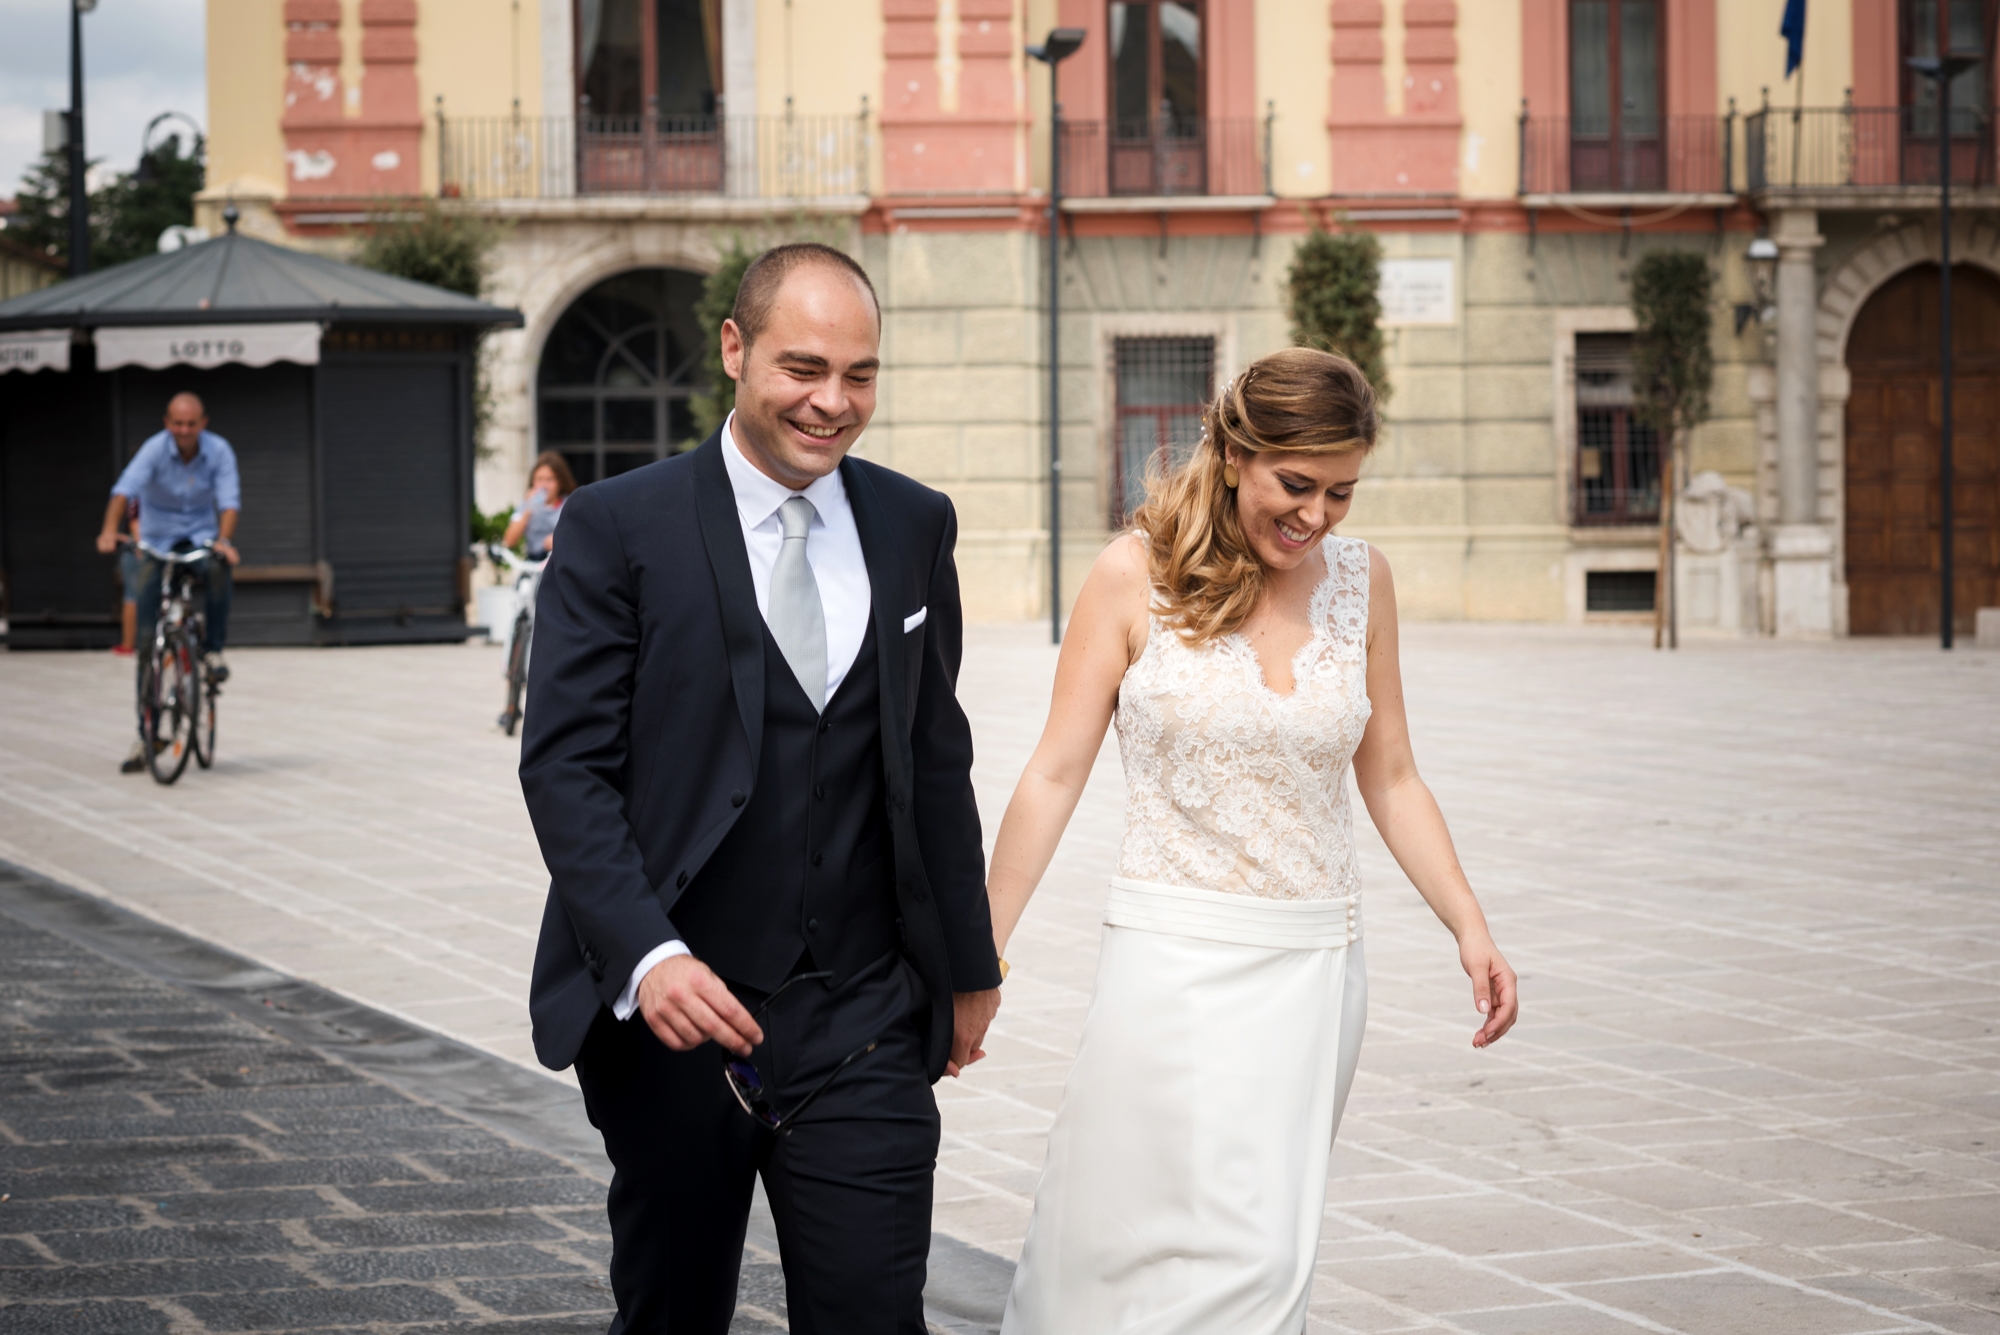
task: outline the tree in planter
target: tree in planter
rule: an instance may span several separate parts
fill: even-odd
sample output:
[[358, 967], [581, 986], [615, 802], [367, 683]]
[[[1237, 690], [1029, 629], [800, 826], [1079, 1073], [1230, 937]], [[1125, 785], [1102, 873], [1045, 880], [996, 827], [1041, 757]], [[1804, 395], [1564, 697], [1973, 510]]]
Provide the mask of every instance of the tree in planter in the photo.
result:
[[1655, 646], [1678, 647], [1672, 569], [1674, 500], [1690, 433], [1707, 417], [1713, 376], [1711, 297], [1714, 281], [1705, 256], [1691, 251], [1655, 251], [1642, 256], [1632, 271], [1632, 301], [1636, 325], [1633, 353], [1635, 417], [1654, 428], [1662, 440], [1659, 559], [1655, 603]]
[[1288, 310], [1292, 323], [1291, 338], [1295, 344], [1338, 353], [1353, 361], [1374, 388], [1379, 402], [1386, 405], [1392, 391], [1386, 373], [1379, 297], [1381, 245], [1372, 232], [1329, 233], [1315, 226], [1295, 251], [1285, 279]]
[[743, 275], [760, 252], [750, 248], [741, 235], [732, 236], [716, 270], [705, 278], [702, 295], [695, 305], [694, 313], [704, 341], [703, 366], [709, 388], [693, 396], [689, 404], [699, 439], [705, 439], [720, 428], [734, 407], [735, 385], [723, 368], [720, 346], [721, 326], [732, 312]]
[[[493, 252], [504, 230], [501, 225], [471, 214], [445, 210], [435, 201], [424, 201], [414, 214], [402, 209], [373, 218], [363, 232], [353, 260], [363, 267], [477, 298], [482, 296], [491, 271]], [[497, 411], [497, 402], [483, 355], [483, 332], [474, 351], [474, 437], [479, 458], [489, 454], [486, 438]]]

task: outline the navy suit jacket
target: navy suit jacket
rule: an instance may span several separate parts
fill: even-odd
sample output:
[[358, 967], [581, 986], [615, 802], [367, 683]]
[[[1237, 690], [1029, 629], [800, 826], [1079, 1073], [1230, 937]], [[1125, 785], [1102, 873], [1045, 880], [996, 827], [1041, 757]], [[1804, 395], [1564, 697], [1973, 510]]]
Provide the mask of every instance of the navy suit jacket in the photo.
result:
[[[600, 1009], [613, 1004], [640, 958], [679, 935], [672, 918], [675, 901], [728, 833], [757, 782], [764, 715], [764, 632], [718, 432], [695, 450], [577, 490], [569, 500], [538, 595], [520, 772], [523, 790], [551, 880], [532, 976], [530, 1002], [536, 1056], [552, 1070], [571, 1065]], [[955, 562], [956, 519], [948, 498], [884, 467], [849, 457], [841, 465], [869, 574], [879, 670], [884, 783], [904, 952], [931, 993], [926, 1058], [933, 1080], [943, 1073], [952, 1034], [952, 993], [996, 987], [999, 979], [986, 894], [980, 827], [970, 780], [970, 726], [954, 695], [963, 635]], [[921, 610], [923, 623], [905, 633], [905, 621]]]

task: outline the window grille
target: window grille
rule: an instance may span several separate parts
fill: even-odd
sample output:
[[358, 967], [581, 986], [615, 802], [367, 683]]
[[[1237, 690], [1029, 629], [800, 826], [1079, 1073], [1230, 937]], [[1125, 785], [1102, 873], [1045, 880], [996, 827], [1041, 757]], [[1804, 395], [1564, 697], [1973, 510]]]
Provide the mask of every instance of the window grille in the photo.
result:
[[1656, 524], [1660, 505], [1660, 451], [1657, 431], [1635, 419], [1631, 334], [1579, 334], [1575, 351], [1576, 438], [1574, 522], [1579, 525]]
[[1215, 345], [1212, 337], [1120, 338], [1114, 344], [1117, 404], [1111, 524], [1122, 528], [1144, 497], [1148, 468], [1166, 471], [1188, 459], [1201, 439], [1201, 417], [1211, 396]]
[[1586, 571], [1586, 611], [1592, 613], [1652, 612], [1655, 604], [1656, 574], [1649, 570], [1635, 571]]

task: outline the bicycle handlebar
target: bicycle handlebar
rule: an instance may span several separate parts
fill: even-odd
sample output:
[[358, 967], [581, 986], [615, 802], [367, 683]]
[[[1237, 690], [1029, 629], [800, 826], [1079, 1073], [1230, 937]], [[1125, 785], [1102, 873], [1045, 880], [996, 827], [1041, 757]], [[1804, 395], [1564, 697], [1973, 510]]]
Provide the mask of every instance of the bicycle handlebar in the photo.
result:
[[[216, 555], [212, 544], [204, 544], [184, 553], [160, 551], [142, 542], [132, 542], [138, 551], [149, 558], [168, 564], [192, 565]], [[129, 538], [120, 541], [131, 541]]]
[[472, 550], [476, 552], [483, 551], [491, 560], [511, 571], [538, 570], [546, 565], [547, 559], [533, 560], [524, 559], [509, 548], [497, 543], [473, 543]]

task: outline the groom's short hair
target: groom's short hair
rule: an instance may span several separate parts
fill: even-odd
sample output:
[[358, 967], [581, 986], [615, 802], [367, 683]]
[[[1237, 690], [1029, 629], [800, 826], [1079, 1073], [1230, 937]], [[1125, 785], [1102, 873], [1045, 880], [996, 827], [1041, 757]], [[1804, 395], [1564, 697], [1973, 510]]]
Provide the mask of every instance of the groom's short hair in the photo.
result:
[[798, 267], [814, 264], [832, 268], [850, 274], [866, 290], [875, 309], [879, 329], [882, 321], [879, 298], [865, 269], [849, 255], [831, 246], [813, 242], [801, 242], [774, 247], [760, 254], [745, 271], [739, 284], [730, 317], [737, 326], [747, 349], [766, 323], [784, 280]]

